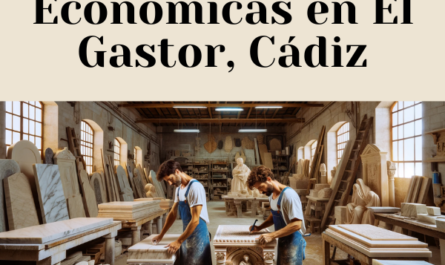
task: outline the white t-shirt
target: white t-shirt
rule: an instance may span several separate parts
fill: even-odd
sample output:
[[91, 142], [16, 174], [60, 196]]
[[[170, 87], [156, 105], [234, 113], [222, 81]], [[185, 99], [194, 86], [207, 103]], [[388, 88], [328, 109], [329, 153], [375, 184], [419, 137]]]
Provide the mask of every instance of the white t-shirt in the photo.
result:
[[[305, 224], [301, 201], [298, 194], [291, 188], [287, 188], [284, 192], [282, 196], [280, 213], [281, 213], [284, 220], [287, 225], [291, 220], [296, 218], [302, 221], [302, 225], [300, 231], [304, 235], [306, 232]], [[278, 211], [277, 203], [278, 203], [279, 196], [275, 199], [273, 199], [273, 193], [269, 198], [271, 210]]]
[[[200, 218], [204, 220], [207, 224], [209, 224], [209, 220], [206, 202], [206, 195], [205, 190], [201, 183], [196, 181], [195, 182], [190, 188], [188, 195], [187, 202], [191, 208], [198, 205], [202, 205], [202, 209], [200, 214]], [[179, 200], [184, 202], [185, 198], [185, 194], [188, 188], [191, 183], [191, 181], [190, 181], [185, 188], [178, 187], [175, 191], [175, 203], [178, 202], [178, 188], [179, 190]]]

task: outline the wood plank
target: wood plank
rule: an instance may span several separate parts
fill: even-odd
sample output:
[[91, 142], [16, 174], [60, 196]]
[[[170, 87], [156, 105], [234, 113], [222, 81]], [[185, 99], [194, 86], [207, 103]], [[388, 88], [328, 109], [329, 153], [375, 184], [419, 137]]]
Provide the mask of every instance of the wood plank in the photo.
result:
[[265, 153], [263, 153], [264, 158], [265, 162], [264, 160], [264, 166], [269, 168], [272, 169], [273, 169], [273, 165], [272, 154], [267, 152]]
[[411, 199], [410, 197], [410, 202], [413, 203], [417, 202], [418, 197], [422, 183], [422, 177], [416, 176], [415, 177], [414, 189]]
[[423, 177], [422, 180], [422, 184], [420, 188], [420, 192], [418, 198], [417, 203], [425, 204], [427, 200], [428, 195], [430, 194], [429, 192], [432, 180], [431, 178], [427, 177]]
[[404, 203], [405, 202], [410, 202], [410, 197], [411, 199], [414, 189], [414, 187], [415, 177], [412, 177], [410, 182], [408, 191], [405, 197]]

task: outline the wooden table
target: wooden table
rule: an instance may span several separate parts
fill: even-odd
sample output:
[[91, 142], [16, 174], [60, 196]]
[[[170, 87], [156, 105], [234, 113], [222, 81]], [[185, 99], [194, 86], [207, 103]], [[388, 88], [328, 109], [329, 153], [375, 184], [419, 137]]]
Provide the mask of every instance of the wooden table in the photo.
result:
[[411, 260], [428, 261], [429, 257], [416, 257], [414, 253], [411, 257], [399, 257], [397, 253], [395, 253], [392, 255], [387, 253], [385, 256], [378, 257], [374, 256], [375, 257], [370, 257], [365, 254], [357, 249], [357, 245], [362, 245], [358, 242], [352, 243], [338, 240], [323, 232], [322, 235], [323, 259], [325, 265], [331, 265], [330, 248], [331, 245], [343, 251], [352, 256], [362, 264], [372, 265], [372, 259], [382, 259], [386, 260], [390, 259], [399, 260]]
[[[408, 231], [412, 231], [435, 238], [439, 239], [440, 244], [441, 262], [442, 265], [445, 265], [445, 231], [437, 229], [436, 225], [424, 223], [422, 222], [395, 214], [374, 213], [375, 219], [384, 222], [388, 225], [396, 226], [401, 227], [405, 235]], [[388, 229], [393, 229], [389, 226]]]
[[[146, 231], [148, 230], [150, 234], [158, 233], [162, 230], [166, 214], [168, 213], [168, 210], [163, 210], [153, 214], [146, 217], [135, 220], [123, 220], [113, 219], [116, 221], [120, 221], [122, 224], [122, 230], [132, 230], [132, 245], [134, 245], [139, 242], [140, 242], [141, 238], [141, 229], [143, 225]], [[154, 220], [156, 220], [156, 226], [158, 231], [152, 231], [152, 225]]]
[[115, 237], [117, 236], [117, 232], [122, 226], [121, 222], [115, 221], [112, 224], [75, 235], [69, 236], [63, 239], [43, 244], [0, 244], [0, 260], [15, 261], [27, 261], [34, 262], [38, 265], [54, 265], [66, 259], [66, 251], [70, 249], [101, 237], [105, 238], [105, 264], [115, 265]]

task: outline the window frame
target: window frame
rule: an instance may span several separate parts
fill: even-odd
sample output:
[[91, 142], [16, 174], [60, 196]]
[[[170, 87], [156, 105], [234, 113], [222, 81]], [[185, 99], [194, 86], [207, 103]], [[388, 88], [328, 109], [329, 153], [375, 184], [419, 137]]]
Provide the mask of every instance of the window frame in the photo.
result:
[[[349, 122], [346, 122], [342, 124], [336, 132], [336, 157], [337, 167], [339, 163], [339, 162], [344, 151], [346, 146], [346, 143], [349, 141], [350, 137], [350, 127]], [[339, 137], [346, 134], [348, 134], [347, 140], [344, 141], [339, 143]], [[346, 132], [344, 132], [339, 135], [339, 131], [346, 125], [348, 125], [348, 128]], [[344, 144], [344, 147], [341, 149], [339, 149], [339, 145], [342, 145], [340, 144]], [[339, 156], [339, 152], [341, 151], [341, 155]]]
[[[93, 172], [94, 158], [94, 131], [91, 125], [87, 122], [82, 120], [81, 122], [81, 152], [84, 157], [84, 158], [86, 165], [86, 169], [85, 169], [90, 176]], [[83, 124], [88, 127], [91, 131], [91, 134], [87, 131], [83, 130]], [[91, 138], [91, 142], [88, 142], [86, 138], [84, 138], [84, 134], [85, 135], [88, 134]], [[91, 150], [91, 155], [88, 155], [85, 151], [85, 154], [82, 150]], [[87, 146], [88, 144], [92, 146], [91, 147]], [[88, 162], [91, 161], [91, 163]]]
[[[115, 166], [119, 166], [121, 162], [121, 153], [122, 143], [117, 139], [119, 138], [115, 138], [113, 153], [114, 153], [113, 159], [114, 163]], [[117, 146], [119, 150], [117, 154], [116, 150]], [[116, 160], [116, 155], [119, 158], [117, 159]], [[118, 143], [118, 145], [115, 144]]]
[[[422, 114], [420, 118], [416, 119], [416, 115], [415, 108], [416, 105], [421, 105], [425, 102], [421, 101], [412, 101], [415, 103], [411, 106], [407, 107], [403, 106], [403, 108], [396, 111], [394, 111], [395, 106], [400, 102], [406, 102], [404, 101], [395, 101], [390, 107], [390, 141], [391, 161], [396, 164], [396, 172], [395, 177], [402, 178], [412, 178], [412, 176], [406, 176], [405, 168], [403, 168], [403, 176], [399, 175], [400, 174], [399, 167], [401, 164], [404, 165], [407, 163], [414, 163], [414, 172], [413, 176], [416, 176], [416, 164], [420, 164], [421, 168], [421, 171], [423, 171], [423, 154], [421, 151], [420, 153], [422, 157], [421, 160], [416, 160], [416, 138], [422, 138], [419, 140], [423, 141], [422, 136], [423, 138], [423, 123], [422, 126], [422, 130], [419, 135], [415, 133], [416, 131], [415, 122], [419, 121], [423, 122], [423, 108], [422, 110]], [[398, 156], [398, 160], [394, 160], [394, 142], [402, 142], [408, 139], [413, 139], [414, 150], [413, 152], [414, 156], [414, 160], [399, 160], [400, 158]], [[393, 128], [403, 126], [410, 123], [414, 123], [414, 135], [409, 137], [405, 137], [395, 140], [394, 141]], [[404, 111], [409, 108], [414, 108], [414, 119], [410, 121], [406, 122], [399, 123], [394, 127], [393, 114], [399, 112]], [[403, 146], [403, 153], [405, 153], [405, 146]], [[421, 147], [423, 149], [423, 142]]]
[[[14, 133], [19, 133], [20, 141], [25, 140], [29, 140], [30, 136], [36, 138], [40, 138], [40, 147], [37, 146], [33, 140], [33, 142], [36, 147], [39, 151], [42, 156], [43, 151], [44, 141], [44, 104], [40, 101], [33, 101], [38, 103], [42, 106], [39, 107], [28, 102], [30, 101], [15, 101], [20, 103], [20, 115], [14, 114], [14, 101], [6, 101], [7, 102], [11, 102], [12, 112], [8, 112], [5, 105], [5, 139], [6, 153], [10, 146], [14, 145], [13, 136], [14, 138]], [[36, 135], [36, 128], [34, 128], [34, 134], [31, 134], [29, 124], [28, 122], [28, 132], [25, 134], [23, 124], [24, 124], [24, 120], [31, 121], [35, 124], [39, 123], [41, 128], [41, 136]], [[41, 121], [37, 121], [36, 114], [36, 110], [34, 114], [34, 119], [31, 119], [29, 113], [29, 105], [36, 109], [40, 109], [41, 115]], [[19, 117], [20, 121], [20, 131], [14, 130], [14, 116]], [[11, 115], [11, 129], [6, 127], [7, 118], [7, 114]], [[28, 117], [24, 117], [23, 112], [24, 108], [24, 104], [28, 104]], [[6, 139], [7, 131], [11, 131], [11, 144], [8, 144]], [[27, 139], [24, 139], [24, 135], [27, 135]]]

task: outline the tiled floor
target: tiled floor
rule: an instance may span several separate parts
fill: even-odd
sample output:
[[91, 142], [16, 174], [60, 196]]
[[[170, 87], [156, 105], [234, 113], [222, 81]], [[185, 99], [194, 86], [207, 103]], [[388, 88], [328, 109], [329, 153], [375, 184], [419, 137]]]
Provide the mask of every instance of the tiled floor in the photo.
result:
[[[250, 217], [250, 212], [244, 213], [243, 218], [229, 217], [225, 214], [225, 209], [224, 202], [219, 202], [211, 201], [207, 203], [210, 221], [208, 228], [213, 238], [219, 225], [231, 225], [235, 224], [240, 225], [252, 225], [255, 219], [255, 218]], [[310, 236], [305, 238], [307, 242], [306, 253], [306, 258], [303, 264], [308, 265], [323, 265], [322, 242], [320, 234], [313, 234]], [[430, 249], [433, 253], [433, 258], [429, 261], [436, 265], [440, 265], [440, 250], [436, 247], [430, 247]], [[177, 219], [168, 232], [174, 234], [178, 234], [182, 233], [182, 221]], [[126, 265], [126, 253], [116, 258], [116, 265]], [[337, 251], [336, 257], [339, 258], [346, 257], [346, 254], [341, 251]], [[259, 225], [263, 221], [262, 216], [257, 215]], [[214, 260], [212, 264], [216, 264], [214, 255], [214, 251], [211, 252]], [[272, 232], [274, 230], [273, 226], [269, 228]]]

